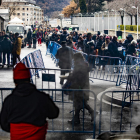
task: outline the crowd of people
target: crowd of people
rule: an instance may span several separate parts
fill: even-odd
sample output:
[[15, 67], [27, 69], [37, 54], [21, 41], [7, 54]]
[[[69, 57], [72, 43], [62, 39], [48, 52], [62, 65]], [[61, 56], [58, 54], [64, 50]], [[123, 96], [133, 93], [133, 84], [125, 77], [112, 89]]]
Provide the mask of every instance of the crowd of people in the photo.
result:
[[[7, 66], [7, 67], [14, 66], [17, 62], [17, 60], [20, 61], [20, 57], [22, 42], [22, 36], [19, 36], [19, 33], [15, 33], [15, 34], [10, 33], [9, 35], [5, 34], [5, 31], [1, 32], [0, 33], [0, 63], [3, 69], [4, 65], [8, 65]], [[7, 64], [6, 63], [7, 60]]]
[[124, 55], [122, 53], [122, 48], [125, 49], [125, 55], [127, 54], [131, 55], [136, 56], [136, 48], [139, 48], [139, 40], [137, 41], [133, 40], [133, 37], [130, 33], [126, 38], [126, 40], [118, 39], [117, 36], [112, 36], [104, 34], [105, 35], [99, 33], [97, 34], [92, 35], [91, 33], [79, 33], [75, 31], [73, 31], [69, 33], [66, 30], [66, 28], [63, 28], [63, 32], [58, 30], [59, 29], [55, 29], [52, 31], [54, 32], [49, 34], [50, 37], [49, 38], [50, 41], [54, 41], [60, 44], [61, 44], [61, 42], [65, 40], [67, 44], [67, 46], [72, 47], [70, 48], [75, 49], [83, 52], [88, 54], [105, 56], [118, 57], [124, 59]]

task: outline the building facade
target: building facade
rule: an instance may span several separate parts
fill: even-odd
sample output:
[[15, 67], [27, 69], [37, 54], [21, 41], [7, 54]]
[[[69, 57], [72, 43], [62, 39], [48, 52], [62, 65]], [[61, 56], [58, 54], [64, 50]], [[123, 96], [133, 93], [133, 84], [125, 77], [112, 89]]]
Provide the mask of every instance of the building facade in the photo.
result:
[[3, 0], [1, 7], [2, 8], [6, 6], [9, 7], [10, 13], [10, 18], [11, 20], [15, 18], [16, 17], [17, 17], [25, 22], [25, 25], [29, 25], [27, 26], [34, 25], [38, 25], [42, 24], [42, 23], [44, 20], [44, 11], [38, 6], [37, 6], [35, 1], [33, 0]]
[[3, 31], [4, 29], [4, 23], [5, 19], [4, 18], [0, 16], [0, 31]]

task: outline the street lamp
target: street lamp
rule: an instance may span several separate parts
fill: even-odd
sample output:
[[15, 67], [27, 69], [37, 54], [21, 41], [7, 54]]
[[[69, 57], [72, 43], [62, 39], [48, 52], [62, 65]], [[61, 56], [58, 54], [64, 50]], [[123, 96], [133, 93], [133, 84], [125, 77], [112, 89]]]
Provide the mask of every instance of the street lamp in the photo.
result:
[[95, 31], [95, 16], [97, 13], [96, 11], [94, 14], [94, 33]]
[[116, 10], [111, 9], [113, 10], [110, 11], [115, 12], [115, 37], [116, 35]]
[[82, 13], [79, 13], [80, 16], [81, 14], [81, 31], [82, 29]]
[[[89, 30], [91, 28], [90, 23], [90, 19], [89, 22]], [[93, 13], [91, 13], [91, 15], [89, 19], [92, 18]]]
[[109, 10], [107, 11], [103, 11], [106, 13], [108, 13], [108, 36], [109, 34], [109, 24], [110, 26], [109, 21]]
[[61, 21], [61, 31], [62, 29], [62, 17], [65, 15], [63, 14], [59, 14]]
[[125, 9], [121, 8], [119, 9], [122, 11], [124, 11], [124, 40], [126, 38], [125, 33]]
[[100, 11], [98, 14], [98, 32], [99, 30], [99, 14], [103, 12]]
[[138, 5], [137, 7], [133, 6], [132, 7], [133, 9], [137, 9], [137, 40], [138, 38], [138, 17], [139, 19], [138, 12]]

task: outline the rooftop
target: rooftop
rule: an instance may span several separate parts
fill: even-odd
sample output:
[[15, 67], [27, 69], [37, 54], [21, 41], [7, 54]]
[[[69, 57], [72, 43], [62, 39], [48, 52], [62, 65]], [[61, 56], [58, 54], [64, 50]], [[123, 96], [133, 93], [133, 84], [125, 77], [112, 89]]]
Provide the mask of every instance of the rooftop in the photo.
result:
[[32, 4], [36, 4], [36, 1], [32, 0], [4, 0], [1, 2], [28, 2]]

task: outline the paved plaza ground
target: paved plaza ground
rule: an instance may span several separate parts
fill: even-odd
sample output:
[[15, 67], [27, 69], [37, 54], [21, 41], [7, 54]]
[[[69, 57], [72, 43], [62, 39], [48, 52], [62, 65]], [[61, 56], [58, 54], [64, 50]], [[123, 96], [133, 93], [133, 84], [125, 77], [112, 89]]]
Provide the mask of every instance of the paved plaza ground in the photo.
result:
[[[115, 82], [111, 82], [99, 80], [92, 79], [93, 81], [94, 82], [90, 81], [90, 90], [94, 92], [97, 97], [97, 110], [99, 113], [100, 105], [100, 101], [99, 101], [101, 96], [104, 91], [120, 90], [124, 90], [120, 87], [116, 87], [116, 83]], [[6, 66], [2, 69], [1, 67], [0, 70], [0, 88], [14, 88], [15, 86], [13, 82], [13, 73], [12, 68], [7, 68]], [[47, 140], [72, 140], [70, 139], [77, 140], [84, 140], [88, 138], [92, 138], [92, 135], [71, 134], [52, 133], [48, 133], [47, 136]], [[51, 69], [59, 69], [56, 65], [52, 59], [50, 55], [46, 55], [46, 47], [44, 43], [42, 46], [37, 46], [37, 49], [40, 49], [41, 51], [45, 67], [46, 68]], [[108, 126], [110, 114], [110, 106], [107, 101], [106, 103], [103, 103], [103, 113], [102, 111], [103, 117], [103, 127], [107, 129], [109, 128]], [[120, 116], [120, 107], [118, 107], [114, 106], [113, 111], [114, 113], [112, 118], [113, 120], [112, 124], [114, 129], [119, 127], [120, 126], [116, 124], [120, 121], [120, 118], [117, 117]], [[71, 106], [67, 105], [65, 105], [65, 112], [64, 110], [65, 118], [64, 123], [66, 130], [71, 130], [71, 126], [66, 122], [73, 117], [71, 113], [70, 116], [68, 112], [71, 110]], [[21, 59], [25, 57], [28, 54], [34, 51], [35, 51], [35, 49], [26, 47], [22, 49], [21, 54]], [[5, 132], [0, 129], [0, 140], [9, 140], [9, 134]], [[90, 122], [90, 117], [86, 111], [86, 118], [85, 129], [91, 128], [92, 126], [92, 124]], [[60, 73], [58, 70], [55, 74], [56, 74], [56, 84], [57, 89], [61, 89], [61, 85], [59, 83], [60, 77], [59, 79]], [[59, 125], [60, 127], [62, 124], [62, 120], [61, 122], [62, 116], [61, 112], [59, 117], [55, 122], [56, 124], [55, 129], [59, 129]], [[39, 74], [40, 76], [41, 77], [36, 79], [36, 85], [38, 89], [41, 89], [42, 87], [41, 75], [41, 71]], [[89, 104], [94, 107], [93, 105], [94, 99], [94, 98], [93, 94], [90, 94], [90, 99]], [[128, 119], [126, 116], [130, 115], [129, 112], [130, 111], [126, 109], [124, 117], [124, 120], [128, 121]], [[97, 131], [99, 128], [99, 115], [97, 115], [97, 119], [96, 117], [97, 123], [96, 122]], [[56, 86], [55, 85], [54, 83], [50, 83], [52, 84], [49, 84], [49, 88], [52, 89]], [[46, 82], [47, 83], [43, 83], [43, 88], [46, 89], [48, 88], [48, 83]], [[61, 94], [60, 93], [56, 94], [56, 95], [58, 99], [61, 98]], [[81, 129], [81, 126], [79, 126], [79, 127], [75, 129]], [[54, 72], [53, 70], [49, 72], [51, 73], [55, 73]], [[65, 96], [64, 98], [66, 99], [69, 97]], [[11, 94], [9, 93], [11, 92], [7, 93], [5, 94]], [[59, 105], [61, 109], [61, 105], [57, 104]], [[135, 128], [135, 123], [134, 126]]]

